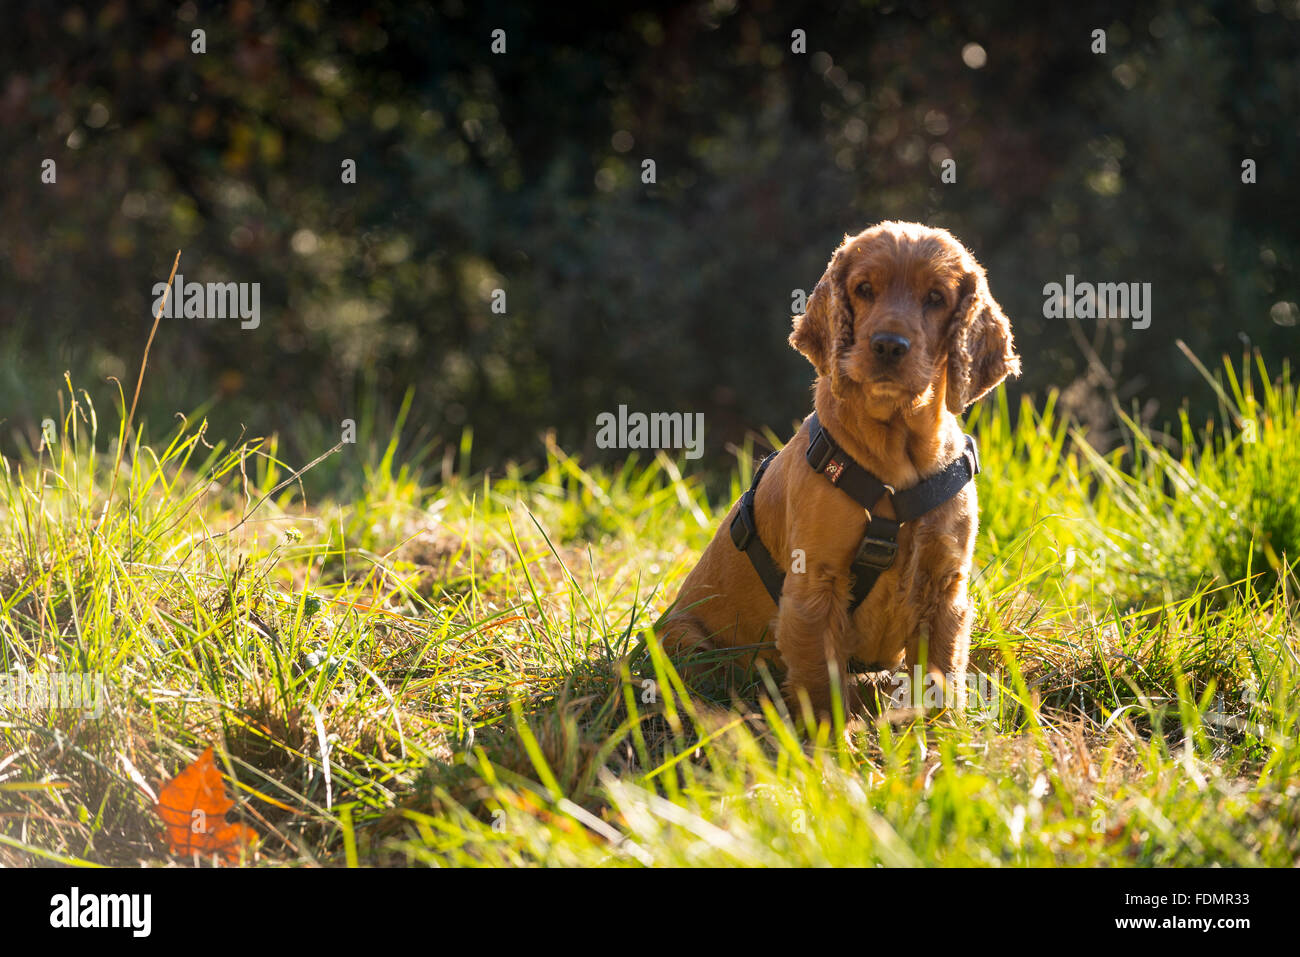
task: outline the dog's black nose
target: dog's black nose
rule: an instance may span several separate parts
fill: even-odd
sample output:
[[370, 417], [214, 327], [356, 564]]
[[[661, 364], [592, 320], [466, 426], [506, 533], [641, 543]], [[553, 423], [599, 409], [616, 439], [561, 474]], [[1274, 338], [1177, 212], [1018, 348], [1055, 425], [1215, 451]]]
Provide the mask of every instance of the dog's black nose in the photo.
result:
[[894, 362], [906, 355], [910, 348], [910, 340], [900, 335], [889, 333], [877, 333], [871, 337], [871, 347], [874, 355], [886, 362]]

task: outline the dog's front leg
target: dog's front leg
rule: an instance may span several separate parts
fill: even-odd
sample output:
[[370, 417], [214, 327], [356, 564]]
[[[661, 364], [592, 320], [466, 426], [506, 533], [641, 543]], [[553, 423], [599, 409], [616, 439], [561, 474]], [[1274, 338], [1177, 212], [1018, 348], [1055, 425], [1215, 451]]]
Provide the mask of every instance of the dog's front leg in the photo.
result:
[[965, 707], [966, 677], [973, 612], [973, 605], [969, 596], [964, 575], [956, 572], [934, 598], [933, 611], [924, 617], [906, 646], [907, 676], [913, 690], [913, 705], [929, 709], [951, 708], [959, 711]]
[[847, 577], [836, 575], [827, 567], [787, 576], [779, 607], [775, 640], [787, 670], [783, 691], [792, 715], [797, 717], [803, 712], [799, 693], [805, 691], [819, 721], [829, 719], [832, 705], [832, 675], [836, 678], [844, 695], [846, 710], [853, 711], [853, 702], [847, 700], [846, 666], [847, 662], [846, 639], [849, 629]]

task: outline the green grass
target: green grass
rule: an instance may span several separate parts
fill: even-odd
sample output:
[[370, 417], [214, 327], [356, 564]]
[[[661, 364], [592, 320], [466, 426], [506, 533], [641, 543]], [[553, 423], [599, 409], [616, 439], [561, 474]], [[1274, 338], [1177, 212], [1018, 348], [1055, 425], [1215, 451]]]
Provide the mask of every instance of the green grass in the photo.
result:
[[251, 864], [484, 865], [1295, 865], [1300, 847], [1296, 559], [1300, 551], [1300, 421], [1289, 372], [1227, 365], [1207, 382], [1223, 403], [1219, 422], [1181, 422], [1173, 440], [1129, 427], [1121, 447], [1098, 455], [1049, 402], [1011, 412], [1002, 393], [969, 416], [983, 453], [973, 663], [1000, 683], [995, 711], [800, 733], [757, 680], [730, 700], [713, 687], [686, 688], [649, 631], [753, 467], [746, 449], [721, 496], [667, 456], [593, 469], [550, 446], [541, 465], [493, 477], [467, 472], [473, 434], [465, 433], [456, 472], [430, 450], [400, 454], [401, 413], [391, 439], [339, 450], [364, 462], [362, 484], [337, 500], [303, 502], [303, 479], [277, 457], [274, 439], [224, 447], [192, 419], [159, 438], [126, 435], [125, 413], [107, 437], [85, 394], [68, 387], [56, 442], [4, 466], [0, 482], [0, 662], [6, 672], [102, 673], [109, 701], [99, 719], [70, 709], [0, 711], [0, 864], [165, 864], [169, 853], [147, 794], [214, 743], [240, 817], [262, 835]]

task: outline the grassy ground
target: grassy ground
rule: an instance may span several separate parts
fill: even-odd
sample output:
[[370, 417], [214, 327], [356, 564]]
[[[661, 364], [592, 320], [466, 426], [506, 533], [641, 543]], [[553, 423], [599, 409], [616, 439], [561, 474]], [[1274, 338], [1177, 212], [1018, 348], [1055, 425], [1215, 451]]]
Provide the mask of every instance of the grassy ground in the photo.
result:
[[70, 386], [56, 440], [0, 474], [0, 656], [5, 672], [102, 674], [108, 699], [99, 718], [74, 709], [0, 709], [0, 864], [166, 864], [171, 858], [148, 794], [213, 743], [241, 819], [262, 836], [246, 860], [262, 864], [752, 865], [1294, 865], [1300, 848], [1296, 555], [1300, 553], [1300, 426], [1295, 386], [1258, 368], [1226, 368], [1206, 382], [1220, 393], [1222, 416], [1156, 442], [1130, 427], [1123, 447], [1101, 458], [1047, 407], [1010, 412], [1000, 396], [970, 416], [983, 457], [974, 663], [998, 682], [995, 708], [801, 737], [770, 702], [761, 679], [731, 700], [717, 687], [686, 688], [646, 634], [748, 476], [753, 459], [742, 449], [729, 488], [713, 495], [665, 456], [612, 471], [585, 467], [552, 446], [542, 469], [494, 477], [454, 473], [388, 446], [349, 446], [334, 454], [367, 460], [364, 487], [344, 500], [308, 503], [270, 441], [215, 448], [193, 420], [156, 441], [125, 442], [121, 424], [92, 452], [97, 415]]

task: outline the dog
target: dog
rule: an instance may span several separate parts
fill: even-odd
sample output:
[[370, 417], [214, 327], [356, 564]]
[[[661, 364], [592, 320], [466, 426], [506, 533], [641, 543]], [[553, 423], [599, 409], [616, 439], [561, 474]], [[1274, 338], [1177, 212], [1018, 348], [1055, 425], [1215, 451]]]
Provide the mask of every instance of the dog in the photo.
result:
[[784, 669], [783, 694], [793, 714], [801, 714], [804, 698], [820, 720], [830, 718], [835, 682], [853, 713], [865, 703], [847, 680], [851, 659], [871, 671], [896, 671], [901, 664], [948, 707], [963, 706], [973, 605], [967, 588], [979, 517], [974, 479], [979, 453], [963, 434], [958, 416], [1005, 379], [1021, 372], [1009, 321], [991, 294], [983, 267], [948, 231], [905, 222], [884, 222], [843, 239], [787, 340], [815, 367], [814, 410], [792, 439], [760, 469], [754, 487], [734, 505], [655, 630], [669, 654], [688, 663], [724, 653], [763, 660]]

